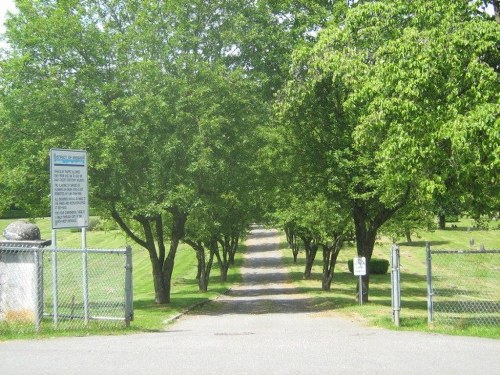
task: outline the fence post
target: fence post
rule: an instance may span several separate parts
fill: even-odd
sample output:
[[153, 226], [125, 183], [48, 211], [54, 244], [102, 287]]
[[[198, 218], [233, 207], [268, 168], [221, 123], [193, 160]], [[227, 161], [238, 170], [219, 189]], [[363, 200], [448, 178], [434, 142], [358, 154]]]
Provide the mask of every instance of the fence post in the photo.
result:
[[57, 238], [56, 229], [52, 229], [52, 248], [51, 255], [52, 265], [53, 299], [53, 324], [56, 329], [58, 322], [58, 281], [57, 248]]
[[400, 280], [400, 257], [399, 246], [393, 243], [391, 250], [391, 279], [392, 301], [393, 317], [393, 321], [399, 328], [400, 324], [401, 297]]
[[37, 246], [39, 247], [34, 248], [33, 255], [34, 255], [35, 275], [35, 325], [36, 333], [40, 332], [41, 327], [41, 323], [43, 315], [43, 305], [44, 307], [43, 294], [43, 250], [41, 246]]
[[426, 240], [426, 254], [427, 276], [427, 283], [428, 305], [428, 323], [432, 323], [433, 321], [433, 299], [432, 276], [432, 268], [431, 253], [430, 242]]
[[130, 323], [133, 319], [133, 295], [132, 272], [132, 248], [129, 246], [127, 246], [126, 251], [126, 263], [125, 268], [126, 272], [125, 277], [125, 319], [126, 327], [130, 327]]
[[85, 326], [88, 326], [89, 320], [89, 299], [88, 276], [88, 257], [86, 239], [86, 228], [82, 226], [81, 230], [82, 252], [82, 278], [83, 298], [84, 316], [84, 320]]

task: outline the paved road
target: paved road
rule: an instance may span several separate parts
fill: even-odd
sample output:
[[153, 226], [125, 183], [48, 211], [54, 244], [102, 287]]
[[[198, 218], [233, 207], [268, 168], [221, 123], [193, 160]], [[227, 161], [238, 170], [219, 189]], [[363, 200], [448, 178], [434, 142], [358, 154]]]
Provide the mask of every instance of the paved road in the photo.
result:
[[312, 302], [298, 293], [288, 282], [277, 247], [278, 238], [274, 231], [255, 229], [248, 241], [249, 248], [244, 265], [244, 284], [236, 287], [227, 295], [186, 315], [169, 326], [165, 332], [114, 337], [61, 338], [48, 340], [20, 341], [0, 343], [0, 374], [192, 374], [196, 373], [211, 374], [347, 374], [500, 374], [500, 340], [494, 340], [390, 331], [363, 327], [356, 323], [318, 311]]

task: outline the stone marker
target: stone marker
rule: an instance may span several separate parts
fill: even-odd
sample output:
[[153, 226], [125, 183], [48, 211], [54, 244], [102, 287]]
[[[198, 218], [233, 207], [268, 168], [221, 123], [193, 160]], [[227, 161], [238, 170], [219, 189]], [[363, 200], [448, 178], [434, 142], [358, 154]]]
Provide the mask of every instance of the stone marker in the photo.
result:
[[29, 223], [25, 221], [15, 221], [7, 226], [3, 231], [3, 235], [7, 241], [35, 241], [41, 239], [40, 230], [36, 225]]

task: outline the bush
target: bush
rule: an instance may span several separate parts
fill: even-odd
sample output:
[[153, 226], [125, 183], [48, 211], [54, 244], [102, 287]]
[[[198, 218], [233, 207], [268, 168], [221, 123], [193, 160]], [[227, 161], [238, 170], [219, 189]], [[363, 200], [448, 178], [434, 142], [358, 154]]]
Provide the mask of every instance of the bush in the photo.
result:
[[[93, 231], [100, 230], [101, 223], [101, 219], [98, 217], [90, 217], [89, 219], [89, 223], [87, 228], [87, 232]], [[75, 233], [77, 232], [81, 232], [81, 228], [71, 228], [70, 231]]]
[[489, 218], [486, 216], [480, 216], [482, 217], [475, 218], [474, 221], [474, 228], [478, 230], [489, 230]]
[[0, 219], [16, 219], [27, 218], [29, 215], [24, 210], [20, 209], [10, 209], [4, 212], [0, 215]]
[[[386, 274], [389, 268], [389, 261], [384, 259], [382, 259], [372, 258], [369, 263], [369, 273], [372, 274], [379, 274], [381, 275]], [[353, 273], [353, 260], [351, 259], [349, 260], [348, 261], [348, 267], [350, 272]]]

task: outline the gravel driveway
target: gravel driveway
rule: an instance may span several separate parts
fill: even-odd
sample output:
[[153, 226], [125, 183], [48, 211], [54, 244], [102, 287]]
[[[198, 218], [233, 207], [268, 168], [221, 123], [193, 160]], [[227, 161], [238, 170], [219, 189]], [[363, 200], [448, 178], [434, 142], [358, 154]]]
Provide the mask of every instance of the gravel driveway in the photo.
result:
[[393, 331], [364, 327], [349, 320], [318, 312], [312, 301], [299, 294], [290, 284], [277, 247], [279, 239], [276, 232], [255, 227], [247, 241], [248, 251], [245, 257], [243, 284], [235, 287], [226, 295], [185, 315], [168, 326], [165, 332], [112, 337], [61, 338], [49, 340], [17, 341], [0, 343], [0, 374], [173, 374], [352, 374], [500, 374], [500, 340], [495, 340]]

